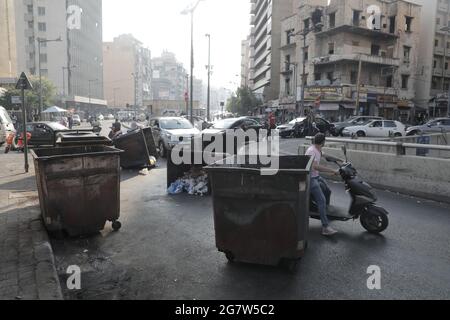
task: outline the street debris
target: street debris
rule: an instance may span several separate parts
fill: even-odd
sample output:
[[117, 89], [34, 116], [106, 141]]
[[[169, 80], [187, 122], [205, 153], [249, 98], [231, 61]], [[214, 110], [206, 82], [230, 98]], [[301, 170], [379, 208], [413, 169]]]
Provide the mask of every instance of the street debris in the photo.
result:
[[208, 176], [206, 172], [202, 169], [197, 167], [192, 167], [192, 169], [188, 172], [181, 178], [172, 183], [168, 189], [168, 193], [171, 195], [179, 194], [185, 192], [191, 195], [203, 196], [208, 194], [209, 190], [208, 180]]

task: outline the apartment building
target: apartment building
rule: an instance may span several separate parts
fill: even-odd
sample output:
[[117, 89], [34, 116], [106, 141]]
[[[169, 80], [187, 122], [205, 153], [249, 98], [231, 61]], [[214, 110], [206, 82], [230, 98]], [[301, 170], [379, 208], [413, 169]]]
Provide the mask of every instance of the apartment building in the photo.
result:
[[106, 42], [103, 44], [104, 76], [104, 91], [110, 107], [122, 109], [128, 105], [140, 107], [144, 105], [144, 101], [152, 99], [152, 77], [151, 52], [148, 48], [144, 47], [142, 43], [130, 34], [117, 36], [112, 42]]
[[450, 87], [450, 17], [450, 0], [414, 0], [423, 5], [422, 10], [422, 37], [420, 42], [419, 51], [420, 61], [418, 73], [418, 77], [419, 81], [416, 87], [418, 105], [427, 110], [431, 117], [439, 117], [449, 115], [450, 111], [448, 107], [448, 99]]
[[250, 65], [250, 35], [247, 39], [242, 41], [241, 44], [241, 87], [250, 87], [251, 85], [250, 79], [249, 75], [251, 66]]
[[55, 86], [61, 97], [61, 103], [67, 102], [67, 107], [79, 108], [84, 107], [88, 109], [93, 106], [106, 107], [106, 103], [103, 99], [102, 23], [102, 0], [68, 0], [62, 1], [40, 0], [26, 0], [20, 1], [0, 0], [0, 78], [16, 78], [22, 71], [38, 77], [40, 64], [40, 74], [51, 81]]
[[[416, 110], [415, 95], [418, 68], [421, 25], [421, 6], [407, 1], [353, 0], [333, 0], [329, 1], [311, 0], [299, 0], [294, 5], [297, 9], [295, 14], [282, 20], [282, 56], [280, 62], [282, 73], [280, 84], [280, 102], [291, 106], [295, 104], [297, 111], [304, 112], [298, 108], [303, 89], [305, 105], [316, 109], [322, 114], [331, 119], [337, 120], [354, 114], [383, 116], [390, 119], [409, 121], [413, 118]], [[302, 86], [303, 64], [305, 65], [305, 87]]]
[[289, 15], [292, 11], [292, 0], [251, 0], [251, 17], [250, 22], [251, 26], [250, 43], [250, 66], [249, 79], [250, 87], [258, 97], [268, 104], [271, 101], [278, 100], [279, 96], [280, 70], [278, 61], [280, 61], [281, 23], [281, 19]]
[[188, 87], [187, 82], [188, 82], [186, 70], [181, 63], [177, 61], [174, 53], [164, 51], [160, 57], [152, 58], [153, 78], [153, 96], [155, 100], [184, 100], [186, 91]]

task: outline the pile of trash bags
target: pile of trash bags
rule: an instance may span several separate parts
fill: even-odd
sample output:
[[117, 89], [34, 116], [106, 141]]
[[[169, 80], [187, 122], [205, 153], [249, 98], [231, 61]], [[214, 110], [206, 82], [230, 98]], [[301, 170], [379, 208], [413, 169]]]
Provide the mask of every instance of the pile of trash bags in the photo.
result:
[[181, 178], [172, 183], [168, 189], [168, 193], [171, 195], [179, 194], [185, 192], [190, 195], [203, 196], [208, 194], [209, 190], [208, 176], [206, 172], [202, 169], [197, 167], [193, 167], [189, 172], [185, 173], [185, 175]]

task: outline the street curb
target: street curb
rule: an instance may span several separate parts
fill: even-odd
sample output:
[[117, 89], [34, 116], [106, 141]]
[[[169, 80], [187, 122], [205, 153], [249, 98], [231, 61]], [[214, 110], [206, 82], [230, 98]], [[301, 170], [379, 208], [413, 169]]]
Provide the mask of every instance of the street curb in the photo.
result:
[[[58, 275], [56, 268], [55, 259], [52, 247], [47, 232], [43, 229], [44, 238], [42, 242], [35, 247], [35, 255], [37, 260], [39, 261], [36, 267], [36, 280], [39, 300], [64, 300]], [[39, 252], [43, 256], [38, 257]]]

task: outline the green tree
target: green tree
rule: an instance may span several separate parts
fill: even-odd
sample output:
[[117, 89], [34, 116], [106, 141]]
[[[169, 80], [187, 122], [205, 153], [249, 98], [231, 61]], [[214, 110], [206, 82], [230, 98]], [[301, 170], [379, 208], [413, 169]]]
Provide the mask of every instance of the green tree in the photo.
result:
[[262, 101], [257, 98], [254, 94], [249, 87], [241, 87], [237, 89], [237, 90], [228, 101], [227, 106], [227, 110], [232, 113], [237, 113], [237, 114], [246, 116], [249, 112], [253, 112], [254, 108], [262, 105]]
[[[33, 90], [25, 90], [25, 96], [26, 104], [29, 111], [34, 110], [38, 110], [39, 106], [39, 95], [40, 87], [39, 78], [35, 77], [31, 77], [30, 81], [33, 87]], [[53, 105], [55, 100], [56, 89], [53, 83], [49, 80], [45, 78], [42, 78], [42, 88], [43, 108], [45, 111], [45, 108]], [[11, 96], [21, 96], [21, 90], [15, 89], [15, 86], [8, 86], [4, 88], [7, 90], [4, 95], [0, 99], [0, 105], [4, 106], [8, 110], [12, 109], [17, 106], [11, 104]]]

